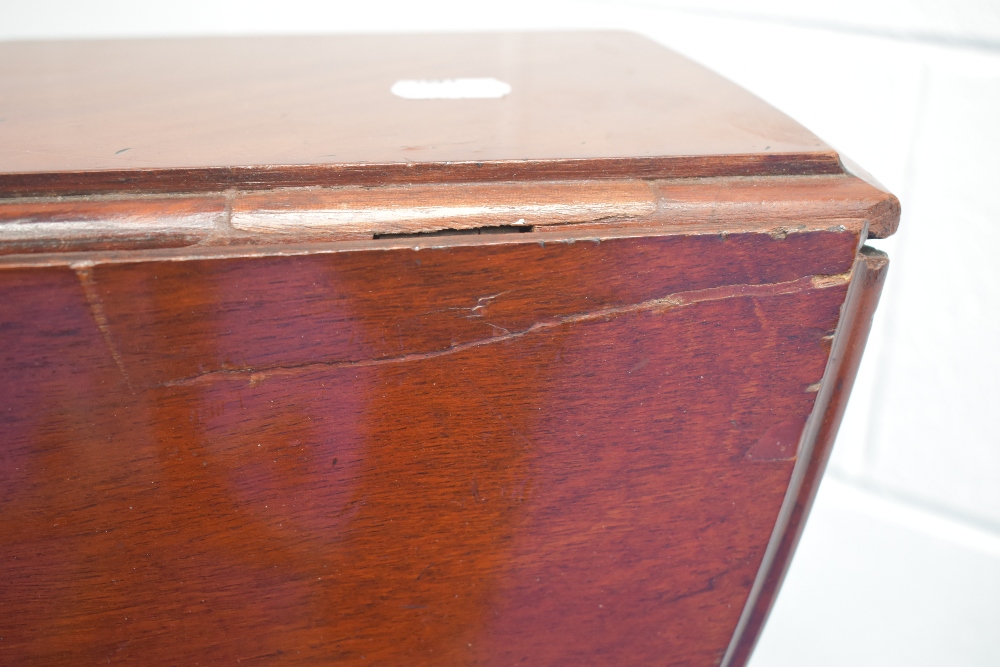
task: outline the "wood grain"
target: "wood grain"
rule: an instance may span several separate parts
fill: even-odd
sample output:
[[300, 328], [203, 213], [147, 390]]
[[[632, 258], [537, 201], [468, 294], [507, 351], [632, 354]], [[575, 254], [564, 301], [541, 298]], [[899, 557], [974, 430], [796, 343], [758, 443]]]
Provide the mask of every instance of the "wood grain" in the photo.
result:
[[234, 198], [230, 223], [235, 231], [261, 238], [279, 236], [293, 240], [310, 239], [370, 238], [376, 234], [428, 232], [449, 229], [455, 230], [500, 225], [553, 225], [599, 221], [610, 223], [631, 219], [651, 218], [657, 211], [657, 199], [647, 183], [637, 180], [596, 182], [481, 183], [372, 188], [300, 189], [241, 194]]
[[4, 659], [18, 664], [77, 664], [90, 661], [176, 663], [246, 660], [300, 664], [362, 661], [415, 664], [560, 664], [568, 660], [615, 664], [715, 664], [721, 659], [762, 561], [798, 455], [779, 441], [807, 423], [850, 281], [857, 231], [773, 235], [614, 237], [591, 241], [450, 238], [438, 248], [368, 240], [369, 249], [301, 255], [159, 260], [138, 253], [129, 261], [24, 260], [3, 268], [4, 440], [2, 618]]
[[867, 238], [886, 238], [896, 232], [899, 223], [900, 207], [898, 199], [890, 193], [857, 177], [847, 176], [693, 179], [651, 182], [659, 197], [661, 217], [681, 225], [732, 224], [737, 221], [747, 225], [757, 222], [799, 222], [837, 218], [853, 218], [867, 221]]
[[748, 661], [780, 588], [805, 525], [836, 437], [859, 366], [888, 269], [888, 256], [880, 251], [867, 247], [861, 249], [852, 281], [815, 409], [802, 440], [810, 450], [796, 467], [762, 567], [727, 654], [727, 665], [743, 665]]
[[[734, 85], [644, 39], [622, 33], [213, 39], [0, 44], [0, 535], [0, 665], [146, 664], [627, 665], [745, 665], [801, 533], [848, 396], [883, 280], [886, 259], [862, 245], [896, 231], [899, 200], [799, 125]], [[512, 84], [509, 96], [488, 100], [402, 100], [388, 91], [397, 79], [493, 76]]]
[[[285, 187], [481, 181], [843, 173], [837, 154], [797, 123], [726, 80], [642, 37], [618, 32], [221, 38], [178, 40], [0, 43], [0, 196], [91, 194], [98, 192], [172, 192]], [[399, 79], [437, 79], [492, 76], [510, 83], [513, 92], [502, 99], [406, 100], [391, 95], [390, 88]]]
[[13, 199], [0, 201], [0, 255], [166, 247], [289, 244], [369, 239], [378, 234], [417, 233], [524, 224], [538, 231], [572, 231], [578, 235], [626, 228], [643, 229], [669, 228], [676, 233], [718, 234], [739, 232], [820, 229], [837, 224], [867, 226], [869, 237], [884, 238], [894, 232], [899, 220], [899, 200], [853, 176], [832, 176], [610, 181], [513, 182], [307, 189], [303, 188], [198, 195], [152, 196], [122, 195], [98, 197]]
[[0, 254], [10, 254], [177, 247], [194, 245], [205, 240], [218, 238], [225, 233], [226, 199], [220, 195], [196, 197], [121, 197], [90, 199], [20, 199], [0, 200]]

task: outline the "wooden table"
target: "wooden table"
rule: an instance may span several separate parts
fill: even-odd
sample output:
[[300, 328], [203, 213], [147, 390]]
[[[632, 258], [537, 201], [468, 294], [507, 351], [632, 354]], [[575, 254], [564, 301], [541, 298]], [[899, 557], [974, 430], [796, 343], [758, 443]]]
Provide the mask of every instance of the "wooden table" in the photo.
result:
[[744, 665], [794, 552], [853, 382], [886, 270], [886, 257], [863, 242], [894, 233], [899, 202], [804, 128], [743, 90], [658, 45], [626, 33], [552, 33], [3, 43], [0, 51], [0, 663], [15, 665], [149, 664], [596, 665]]

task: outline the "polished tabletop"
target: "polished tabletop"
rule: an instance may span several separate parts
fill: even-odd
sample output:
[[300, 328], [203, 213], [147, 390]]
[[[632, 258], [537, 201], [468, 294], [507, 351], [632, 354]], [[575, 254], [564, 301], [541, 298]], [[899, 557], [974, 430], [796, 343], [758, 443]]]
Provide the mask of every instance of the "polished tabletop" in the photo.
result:
[[[552, 163], [570, 164], [573, 177], [647, 175], [670, 176], [841, 172], [836, 153], [802, 126], [722, 77], [640, 36], [622, 32], [217, 38], [0, 43], [0, 195], [40, 193], [60, 175], [73, 174], [75, 192], [117, 189], [100, 180], [115, 171], [134, 188], [138, 173], [151, 189], [198, 189], [201, 180], [213, 185], [243, 185], [281, 177], [280, 185], [427, 180], [473, 180], [479, 177], [516, 179], [557, 175]], [[413, 99], [402, 95], [417, 82], [469, 79], [493, 79], [492, 97]], [[422, 165], [438, 165], [437, 175], [420, 177]]]

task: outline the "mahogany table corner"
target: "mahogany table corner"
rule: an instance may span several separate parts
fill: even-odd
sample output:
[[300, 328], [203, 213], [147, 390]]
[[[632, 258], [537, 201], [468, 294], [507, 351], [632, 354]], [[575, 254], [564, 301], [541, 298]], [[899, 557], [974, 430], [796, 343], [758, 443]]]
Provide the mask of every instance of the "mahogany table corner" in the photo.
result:
[[887, 257], [864, 242], [891, 235], [899, 222], [899, 201], [796, 122], [718, 76], [642, 37], [617, 32], [0, 42], [0, 663], [12, 664], [726, 665], [746, 664], [794, 552], [847, 402], [886, 273]]

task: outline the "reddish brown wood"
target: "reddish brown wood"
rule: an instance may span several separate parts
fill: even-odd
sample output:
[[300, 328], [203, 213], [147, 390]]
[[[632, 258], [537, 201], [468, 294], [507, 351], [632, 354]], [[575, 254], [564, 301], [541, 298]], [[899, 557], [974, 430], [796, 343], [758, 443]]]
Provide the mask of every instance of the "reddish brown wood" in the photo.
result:
[[20, 199], [0, 200], [0, 254], [38, 253], [176, 247], [190, 246], [223, 236], [220, 229], [227, 216], [227, 201], [222, 195], [204, 196], [146, 197]]
[[808, 514], [814, 500], [854, 383], [888, 269], [888, 257], [882, 252], [866, 247], [860, 251], [851, 286], [841, 317], [817, 403], [803, 438], [809, 454], [802, 458], [793, 475], [789, 490], [755, 586], [733, 639], [728, 665], [742, 665], [747, 662], [775, 600], [805, 525]]
[[369, 658], [411, 664], [612, 659], [639, 664], [667, 655], [678, 665], [719, 660], [762, 558], [796, 455], [767, 443], [775, 425], [805, 423], [826, 361], [823, 338], [835, 328], [858, 235], [845, 231], [788, 235], [677, 236], [568, 242], [512, 240], [430, 248], [373, 249], [294, 257], [162, 260], [9, 268], [4, 271], [7, 477], [3, 502], [6, 570], [4, 648], [15, 663], [118, 659], [187, 662], [284, 655], [292, 662]]
[[798, 230], [824, 228], [837, 224], [868, 228], [869, 237], [883, 238], [894, 232], [900, 214], [897, 198], [853, 176], [833, 176], [611, 181], [509, 182], [366, 188], [305, 188], [165, 197], [136, 196], [16, 199], [0, 200], [0, 254], [173, 247], [281, 244], [369, 239], [378, 234], [465, 230], [494, 225], [528, 225], [539, 231], [605, 232], [611, 228], [669, 229], [691, 233]]
[[[0, 128], [0, 561], [0, 664], [50, 665], [91, 663], [484, 664], [744, 664], [801, 532], [860, 357], [885, 263], [862, 248], [866, 237], [891, 235], [899, 220], [899, 202], [873, 182], [842, 170], [839, 156], [798, 125], [727, 82], [644, 40], [618, 33], [203, 40], [0, 45], [4, 121]], [[515, 90], [502, 100], [403, 101], [387, 95], [393, 80], [497, 75]]]
[[[837, 154], [797, 123], [727, 81], [652, 42], [625, 32], [386, 36], [288, 37], [0, 44], [4, 123], [0, 124], [0, 193], [6, 196], [130, 191], [163, 192], [292, 186], [474, 181], [843, 173]], [[471, 100], [403, 100], [389, 90], [396, 80], [468, 77], [497, 77], [513, 86], [507, 98]]]

